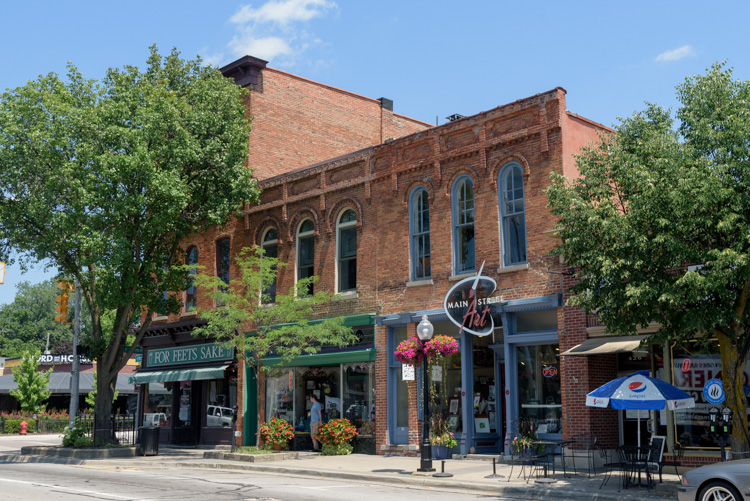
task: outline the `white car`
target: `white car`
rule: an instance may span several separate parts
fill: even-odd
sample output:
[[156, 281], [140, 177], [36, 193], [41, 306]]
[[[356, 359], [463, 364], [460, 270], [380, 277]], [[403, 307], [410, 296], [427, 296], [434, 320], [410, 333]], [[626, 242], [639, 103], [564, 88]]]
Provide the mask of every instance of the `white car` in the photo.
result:
[[167, 417], [165, 413], [144, 413], [144, 417], [143, 426], [156, 427], [160, 426], [165, 424], [167, 420]]
[[231, 427], [234, 415], [234, 410], [231, 408], [209, 405], [207, 409], [207, 427]]
[[720, 462], [700, 467], [689, 471], [683, 474], [681, 484], [677, 488], [679, 501], [745, 501], [750, 500], [750, 460], [736, 460], [734, 461]]

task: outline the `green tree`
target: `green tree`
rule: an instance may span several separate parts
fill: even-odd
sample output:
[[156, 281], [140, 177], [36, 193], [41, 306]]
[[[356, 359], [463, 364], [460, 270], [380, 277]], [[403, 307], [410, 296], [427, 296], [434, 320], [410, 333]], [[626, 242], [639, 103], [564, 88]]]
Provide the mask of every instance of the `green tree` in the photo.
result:
[[[345, 326], [343, 317], [327, 318], [320, 320], [312, 320], [326, 312], [333, 297], [322, 290], [310, 295], [311, 286], [317, 281], [317, 277], [302, 279], [285, 294], [276, 294], [273, 300], [268, 293], [276, 284], [277, 269], [287, 265], [265, 255], [262, 248], [243, 248], [235, 259], [241, 278], [226, 285], [220, 277], [201, 274], [196, 275], [196, 285], [222, 307], [211, 309], [199, 309], [198, 313], [207, 323], [193, 331], [193, 335], [210, 337], [226, 345], [235, 347], [235, 352], [255, 373], [259, 392], [260, 388], [259, 370], [273, 374], [274, 369], [288, 365], [297, 356], [317, 353], [323, 346], [340, 347], [353, 344], [357, 339], [350, 327]], [[263, 359], [270, 356], [279, 357], [279, 362], [274, 366], [262, 365]], [[258, 422], [262, 422], [259, 408]]]
[[[142, 338], [154, 313], [176, 313], [181, 307], [179, 296], [162, 292], [185, 290], [189, 279], [185, 268], [171, 265], [184, 262], [184, 252], [180, 245], [188, 236], [225, 224], [237, 216], [244, 204], [257, 201], [258, 187], [246, 165], [249, 124], [244, 103], [246, 92], [213, 68], [203, 66], [200, 60], [183, 61], [175, 49], [165, 58], [153, 46], [144, 71], [132, 66], [109, 70], [101, 82], [85, 79], [75, 66], [69, 64], [67, 82], [50, 73], [0, 96], [0, 255], [9, 256], [11, 249], [19, 254], [21, 262], [47, 260], [59, 269], [62, 276], [77, 281], [88, 308], [91, 333], [89, 344], [98, 369], [96, 411], [97, 429], [108, 430], [115, 378]], [[104, 329], [102, 319], [106, 312], [115, 312], [111, 330]], [[126, 350], [128, 333], [134, 334], [130, 349]]]
[[24, 353], [20, 366], [12, 367], [12, 373], [18, 389], [14, 390], [10, 390], [10, 395], [16, 398], [23, 411], [38, 413], [44, 411], [46, 404], [41, 403], [45, 400], [52, 394], [48, 387], [53, 368], [43, 372], [37, 372], [39, 352], [32, 353], [28, 351]]
[[72, 341], [72, 331], [70, 327], [55, 321], [55, 299], [59, 291], [56, 286], [56, 280], [49, 280], [33, 285], [26, 281], [20, 282], [17, 286], [17, 293], [12, 303], [0, 306], [0, 356], [9, 357], [21, 357], [24, 352], [42, 351], [46, 348], [47, 336], [49, 334], [49, 346], [54, 347], [62, 342]]
[[[97, 390], [97, 373], [93, 371], [93, 390], [86, 395], [85, 401], [90, 408], [94, 408], [95, 406]], [[113, 404], [119, 395], [119, 391], [115, 390], [112, 397], [112, 402]]]
[[750, 290], [750, 169], [750, 82], [734, 80], [731, 71], [716, 63], [704, 75], [692, 76], [676, 88], [680, 104], [677, 114], [678, 124], [674, 123], [670, 112], [654, 105], [622, 121], [616, 132], [576, 158], [581, 177], [570, 181], [555, 173], [548, 194], [551, 211], [560, 217], [559, 228], [562, 243], [557, 250], [577, 270], [572, 303], [596, 313], [611, 332], [633, 334], [637, 327], [656, 320], [661, 326], [652, 340], [681, 343], [695, 338], [705, 346], [718, 344], [727, 406], [734, 410], [732, 448], [748, 449], [747, 415], [743, 376], [750, 351], [750, 310], [747, 303]]

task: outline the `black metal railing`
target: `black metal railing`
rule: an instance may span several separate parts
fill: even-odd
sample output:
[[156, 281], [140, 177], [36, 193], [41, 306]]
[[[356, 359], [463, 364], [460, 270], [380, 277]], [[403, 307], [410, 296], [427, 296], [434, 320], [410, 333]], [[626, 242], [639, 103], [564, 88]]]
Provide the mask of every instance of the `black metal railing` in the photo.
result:
[[135, 445], [136, 434], [135, 425], [135, 415], [112, 415], [110, 426], [104, 429], [97, 429], [95, 415], [89, 414], [81, 416], [80, 421], [86, 430], [86, 435], [92, 439], [93, 445], [101, 443], [116, 443], [122, 445]]

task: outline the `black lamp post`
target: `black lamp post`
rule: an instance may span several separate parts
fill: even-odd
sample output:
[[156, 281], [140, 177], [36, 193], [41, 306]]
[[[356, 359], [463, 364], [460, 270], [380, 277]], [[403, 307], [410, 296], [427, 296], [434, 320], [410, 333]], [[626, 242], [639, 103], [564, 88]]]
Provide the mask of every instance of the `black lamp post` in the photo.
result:
[[[423, 347], [424, 362], [423, 363], [423, 384], [424, 388], [423, 399], [423, 423], [421, 453], [420, 467], [417, 471], [424, 472], [431, 472], [435, 471], [432, 465], [431, 445], [429, 441], [429, 382], [428, 384], [429, 371], [427, 354]], [[417, 333], [419, 338], [423, 344], [430, 340], [433, 334], [434, 328], [426, 315], [423, 315], [421, 321], [417, 327]]]

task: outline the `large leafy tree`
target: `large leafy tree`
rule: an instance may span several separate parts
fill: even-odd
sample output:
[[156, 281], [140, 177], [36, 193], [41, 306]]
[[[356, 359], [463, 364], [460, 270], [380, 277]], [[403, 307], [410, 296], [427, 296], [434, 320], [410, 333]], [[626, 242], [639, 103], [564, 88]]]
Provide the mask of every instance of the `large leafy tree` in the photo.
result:
[[67, 341], [72, 342], [72, 331], [70, 327], [55, 321], [55, 298], [59, 291], [54, 280], [49, 280], [33, 285], [26, 281], [20, 282], [17, 286], [17, 292], [13, 302], [0, 306], [0, 356], [9, 357], [21, 357], [25, 351], [33, 352], [42, 351], [47, 347], [47, 336], [49, 336], [49, 345], [52, 350], [60, 343]]
[[557, 249], [576, 270], [577, 284], [571, 302], [597, 314], [610, 331], [627, 334], [654, 320], [662, 325], [653, 340], [677, 342], [696, 340], [706, 346], [718, 344], [727, 406], [734, 410], [732, 448], [748, 449], [747, 414], [743, 375], [750, 352], [750, 196], [750, 82], [735, 80], [723, 64], [714, 64], [705, 75], [691, 76], [676, 88], [680, 104], [676, 114], [678, 122], [674, 123], [670, 112], [654, 105], [622, 121], [616, 133], [576, 158], [581, 177], [571, 181], [553, 174], [554, 183], [548, 191], [551, 210], [560, 217], [559, 229], [563, 242]]
[[38, 364], [39, 352], [32, 352], [26, 351], [23, 355], [22, 360], [20, 365], [12, 368], [13, 377], [18, 389], [10, 390], [10, 395], [17, 399], [22, 410], [24, 411], [38, 413], [44, 411], [46, 406], [43, 402], [52, 394], [48, 387], [53, 369], [51, 368], [43, 372], [37, 372]]
[[[75, 66], [69, 64], [66, 82], [51, 73], [0, 95], [0, 252], [7, 257], [13, 249], [23, 260], [47, 260], [67, 278], [77, 280], [90, 313], [92, 359], [96, 358], [98, 379], [95, 411], [98, 429], [108, 429], [115, 378], [148, 328], [153, 313], [179, 312], [179, 298], [162, 292], [185, 290], [189, 276], [184, 268], [172, 265], [185, 260], [180, 244], [187, 236], [229, 222], [245, 204], [257, 200], [258, 189], [246, 166], [249, 127], [244, 100], [245, 91], [210, 67], [180, 58], [176, 49], [163, 58], [153, 46], [144, 71], [132, 66], [109, 70], [101, 82], [85, 79]], [[113, 311], [112, 329], [104, 329], [102, 316]], [[125, 350], [128, 331], [133, 334], [131, 349]]]
[[[263, 248], [243, 248], [235, 258], [240, 277], [225, 284], [220, 277], [203, 274], [196, 275], [196, 285], [222, 307], [198, 310], [199, 315], [207, 324], [192, 331], [195, 336], [210, 337], [226, 345], [235, 347], [235, 352], [255, 373], [259, 392], [261, 383], [260, 372], [273, 374], [279, 367], [287, 366], [297, 356], [317, 353], [322, 347], [341, 347], [355, 343], [358, 339], [349, 326], [345, 326], [343, 317], [314, 319], [325, 315], [330, 309], [331, 295], [321, 290], [311, 294], [312, 287], [319, 277], [311, 277], [299, 280], [286, 294], [275, 294], [278, 269], [287, 265], [276, 258], [265, 256]], [[264, 365], [263, 359], [270, 356], [280, 358], [275, 365]], [[260, 408], [257, 422], [263, 420]]]

